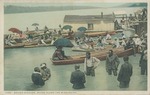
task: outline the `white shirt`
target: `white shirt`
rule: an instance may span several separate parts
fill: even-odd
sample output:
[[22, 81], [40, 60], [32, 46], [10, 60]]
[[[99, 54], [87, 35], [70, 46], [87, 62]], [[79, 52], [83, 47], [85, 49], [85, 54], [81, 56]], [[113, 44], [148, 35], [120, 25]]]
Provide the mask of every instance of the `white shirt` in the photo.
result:
[[42, 38], [41, 42], [42, 44], [46, 44]]
[[107, 34], [106, 37], [106, 39], [111, 39], [111, 38], [110, 34]]
[[134, 40], [136, 45], [141, 45], [142, 42], [141, 42], [140, 38], [135, 38], [132, 40]]
[[117, 48], [120, 46], [119, 41], [118, 39], [114, 41], [114, 44], [116, 45], [116, 49]]
[[91, 57], [90, 59], [86, 59], [85, 57], [84, 64], [84, 71], [86, 71], [86, 66], [89, 67], [90, 67], [94, 66], [95, 68], [100, 64], [100, 60], [99, 59], [95, 57]]
[[122, 44], [120, 45], [125, 46], [126, 46], [126, 44], [125, 40], [122, 40]]

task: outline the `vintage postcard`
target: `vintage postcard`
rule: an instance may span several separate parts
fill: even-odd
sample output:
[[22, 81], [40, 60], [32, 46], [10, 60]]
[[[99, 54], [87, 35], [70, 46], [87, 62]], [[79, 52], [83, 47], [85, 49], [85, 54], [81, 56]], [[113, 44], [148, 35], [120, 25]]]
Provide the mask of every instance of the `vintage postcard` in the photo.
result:
[[57, 0], [54, 1], [50, 0], [7, 0], [5, 1], [1, 1], [0, 6], [0, 10], [1, 14], [0, 19], [1, 41], [1, 60], [0, 64], [1, 68], [0, 75], [1, 75], [0, 90], [0, 95], [78, 95], [150, 95], [149, 88], [149, 76], [148, 54], [149, 18], [149, 2], [146, 0], [140, 0], [126, 1], [122, 2], [118, 0], [107, 1], [91, 0], [88, 1], [84, 0], [65, 0], [61, 1]]

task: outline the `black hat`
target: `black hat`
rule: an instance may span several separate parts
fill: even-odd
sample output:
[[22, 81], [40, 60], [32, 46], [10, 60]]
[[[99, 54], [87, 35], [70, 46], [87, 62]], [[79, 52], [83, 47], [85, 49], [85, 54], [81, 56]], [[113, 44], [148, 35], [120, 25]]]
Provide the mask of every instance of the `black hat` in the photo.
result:
[[76, 64], [75, 67], [75, 69], [79, 69], [80, 67], [80, 65]]
[[34, 70], [36, 72], [40, 72], [40, 71], [39, 67], [35, 67]]

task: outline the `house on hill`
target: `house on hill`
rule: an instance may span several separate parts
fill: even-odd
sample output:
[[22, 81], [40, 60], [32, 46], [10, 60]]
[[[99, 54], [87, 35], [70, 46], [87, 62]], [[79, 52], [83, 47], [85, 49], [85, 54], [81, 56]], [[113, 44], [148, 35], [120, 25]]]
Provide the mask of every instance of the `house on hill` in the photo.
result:
[[103, 15], [103, 13], [100, 14], [102, 15], [66, 15], [64, 18], [64, 25], [70, 25], [72, 26], [72, 30], [74, 31], [78, 31], [76, 30], [80, 27], [84, 27], [87, 28], [87, 31], [114, 31], [114, 21], [115, 19], [112, 13], [112, 15]]

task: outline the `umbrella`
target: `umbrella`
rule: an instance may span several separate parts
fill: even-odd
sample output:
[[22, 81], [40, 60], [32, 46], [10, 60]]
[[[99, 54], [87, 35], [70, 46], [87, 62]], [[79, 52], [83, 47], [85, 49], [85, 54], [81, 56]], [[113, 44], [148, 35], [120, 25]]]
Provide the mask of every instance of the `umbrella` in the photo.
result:
[[12, 31], [10, 32], [21, 34], [23, 32], [19, 30], [20, 29], [14, 28], [10, 28], [9, 31]]
[[54, 46], [59, 47], [57, 46], [68, 47], [73, 47], [73, 45], [69, 39], [64, 38], [60, 38], [56, 40], [53, 44]]
[[39, 26], [39, 24], [37, 23], [33, 23], [32, 26]]
[[63, 26], [62, 30], [63, 29], [68, 30], [66, 29], [71, 29], [73, 27], [70, 25], [67, 25]]
[[84, 32], [88, 29], [85, 27], [79, 27], [77, 30]]
[[79, 37], [80, 38], [85, 36], [84, 32], [75, 32], [74, 35], [74, 37]]

